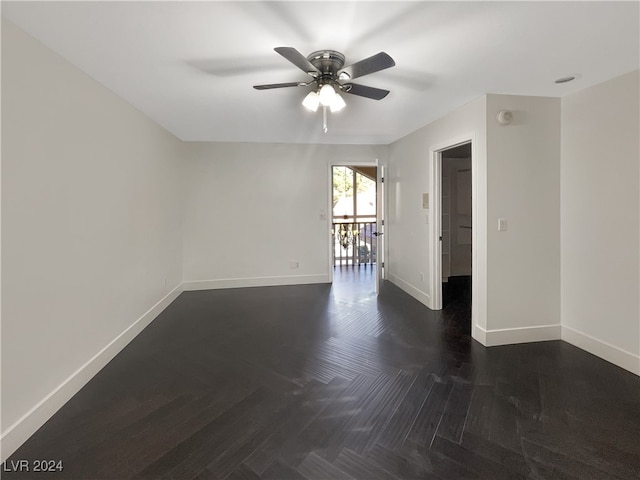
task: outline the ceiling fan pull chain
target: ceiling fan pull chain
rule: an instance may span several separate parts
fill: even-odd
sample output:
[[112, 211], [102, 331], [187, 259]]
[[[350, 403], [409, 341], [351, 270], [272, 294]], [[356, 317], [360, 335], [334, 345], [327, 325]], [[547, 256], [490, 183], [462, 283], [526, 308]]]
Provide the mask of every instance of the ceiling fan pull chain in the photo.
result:
[[323, 106], [323, 132], [326, 134], [328, 130], [327, 123], [327, 107], [325, 106]]

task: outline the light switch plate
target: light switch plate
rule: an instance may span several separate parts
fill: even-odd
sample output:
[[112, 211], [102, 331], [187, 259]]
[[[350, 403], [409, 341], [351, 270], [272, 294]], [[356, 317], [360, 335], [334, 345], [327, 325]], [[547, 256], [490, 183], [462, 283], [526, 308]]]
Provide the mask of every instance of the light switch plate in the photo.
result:
[[507, 229], [507, 222], [505, 218], [498, 218], [498, 231], [506, 231]]
[[428, 209], [429, 207], [429, 194], [427, 193], [423, 193], [422, 196], [422, 205], [423, 209]]

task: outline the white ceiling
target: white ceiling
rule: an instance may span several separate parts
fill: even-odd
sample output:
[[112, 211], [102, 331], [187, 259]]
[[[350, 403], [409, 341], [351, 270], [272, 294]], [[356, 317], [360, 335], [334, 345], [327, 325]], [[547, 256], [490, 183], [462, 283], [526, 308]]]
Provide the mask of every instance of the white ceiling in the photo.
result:
[[[2, 2], [2, 14], [183, 140], [248, 142], [388, 144], [485, 93], [560, 97], [639, 68], [639, 2], [399, 2], [304, 2], [215, 2]], [[329, 133], [322, 133], [322, 114], [308, 112], [299, 104], [309, 89], [299, 87], [260, 91], [251, 88], [256, 84], [305, 81], [311, 78], [272, 50], [280, 45], [294, 47], [305, 56], [315, 50], [334, 49], [346, 54], [347, 65], [384, 50], [396, 60], [396, 67], [359, 78], [356, 83], [392, 90], [381, 102], [346, 94], [347, 109], [329, 116]], [[553, 80], [568, 75], [577, 75], [576, 81], [559, 85]]]

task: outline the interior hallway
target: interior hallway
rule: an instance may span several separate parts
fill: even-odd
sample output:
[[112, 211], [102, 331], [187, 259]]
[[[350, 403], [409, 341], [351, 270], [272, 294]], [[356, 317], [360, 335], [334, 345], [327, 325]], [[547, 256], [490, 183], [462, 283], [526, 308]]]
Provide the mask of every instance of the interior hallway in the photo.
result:
[[[640, 378], [561, 341], [485, 348], [469, 337], [468, 296], [449, 303], [444, 311], [434, 312], [388, 282], [377, 297], [374, 292], [375, 267], [336, 267], [333, 285], [320, 284], [185, 292], [10, 458], [5, 466], [20, 459], [62, 459], [64, 471], [40, 475], [47, 478], [88, 479], [359, 479], [633, 479], [639, 470]], [[40, 478], [32, 473], [4, 472], [3, 479]]]

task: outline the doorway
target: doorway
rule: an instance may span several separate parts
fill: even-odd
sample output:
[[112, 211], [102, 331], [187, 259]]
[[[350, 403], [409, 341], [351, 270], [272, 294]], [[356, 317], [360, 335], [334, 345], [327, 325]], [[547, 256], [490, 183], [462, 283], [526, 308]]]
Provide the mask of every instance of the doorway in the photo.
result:
[[442, 280], [442, 308], [455, 304], [470, 304], [471, 296], [472, 266], [472, 186], [471, 143], [466, 143], [441, 152], [441, 237], [442, 246], [441, 250]]
[[341, 288], [357, 289], [377, 292], [377, 281], [379, 258], [379, 240], [380, 230], [378, 210], [379, 206], [379, 171], [377, 165], [368, 164], [358, 165], [334, 165], [330, 166], [331, 188], [331, 210], [330, 246], [331, 264], [333, 284]]
[[431, 149], [429, 186], [432, 203], [428, 221], [429, 227], [429, 283], [430, 309], [439, 310], [456, 299], [465, 300], [465, 308], [471, 309], [473, 318], [472, 292], [476, 251], [475, 239], [476, 207], [475, 168], [472, 135]]

